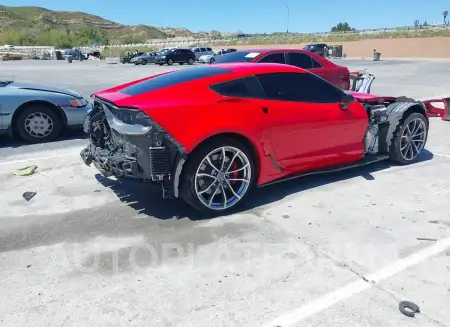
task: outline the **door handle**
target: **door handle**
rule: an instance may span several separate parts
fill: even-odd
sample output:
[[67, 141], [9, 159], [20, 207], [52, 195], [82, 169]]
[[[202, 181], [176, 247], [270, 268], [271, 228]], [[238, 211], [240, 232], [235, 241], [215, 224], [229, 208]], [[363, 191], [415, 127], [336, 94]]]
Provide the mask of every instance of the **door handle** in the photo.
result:
[[269, 108], [264, 106], [260, 108], [262, 109], [260, 110], [262, 110], [264, 114], [268, 114], [269, 112]]

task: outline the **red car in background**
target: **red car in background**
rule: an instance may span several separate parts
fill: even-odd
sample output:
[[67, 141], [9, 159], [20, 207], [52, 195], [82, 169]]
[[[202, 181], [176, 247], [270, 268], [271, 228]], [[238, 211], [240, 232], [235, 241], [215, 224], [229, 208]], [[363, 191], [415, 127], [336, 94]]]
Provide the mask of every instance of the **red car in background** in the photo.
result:
[[275, 63], [292, 65], [306, 70], [317, 75], [343, 90], [350, 90], [350, 73], [347, 67], [340, 66], [325, 58], [315, 53], [309, 51], [298, 49], [246, 49], [227, 54], [222, 57], [217, 58], [214, 64], [238, 62], [269, 63]]
[[152, 182], [162, 188], [163, 197], [181, 198], [198, 210], [209, 213], [225, 213], [242, 202], [254, 186], [262, 186], [302, 175], [338, 170], [388, 159], [401, 164], [415, 162], [426, 145], [429, 123], [424, 104], [412, 99], [344, 92], [325, 80], [302, 69], [284, 64], [269, 64], [235, 63], [203, 66], [162, 73], [93, 94], [94, 108], [86, 117], [85, 128], [90, 142], [80, 155], [88, 166], [92, 163], [105, 175]]

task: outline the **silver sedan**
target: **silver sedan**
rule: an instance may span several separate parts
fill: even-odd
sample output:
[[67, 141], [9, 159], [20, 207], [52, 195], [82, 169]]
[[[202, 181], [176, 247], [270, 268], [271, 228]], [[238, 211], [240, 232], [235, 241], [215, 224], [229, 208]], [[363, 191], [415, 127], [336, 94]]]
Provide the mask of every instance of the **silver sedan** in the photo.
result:
[[91, 104], [79, 94], [73, 91], [42, 85], [0, 80], [0, 133], [7, 133], [13, 136], [17, 135], [26, 141], [32, 143], [49, 142], [55, 140], [63, 129], [68, 128], [77, 128], [83, 125], [87, 113], [91, 108]]

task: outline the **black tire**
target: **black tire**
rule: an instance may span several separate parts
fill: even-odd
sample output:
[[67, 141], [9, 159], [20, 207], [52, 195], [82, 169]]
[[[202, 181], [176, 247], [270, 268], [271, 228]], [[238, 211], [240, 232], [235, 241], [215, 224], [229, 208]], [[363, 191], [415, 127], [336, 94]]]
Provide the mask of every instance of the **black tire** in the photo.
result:
[[188, 63], [189, 65], [193, 65], [194, 61], [192, 58], [189, 58]]
[[142, 63], [140, 64], [145, 65], [147, 64], [147, 61], [146, 60], [142, 60]]
[[161, 66], [163, 66], [163, 63], [158, 64]]
[[[257, 172], [255, 168], [255, 159], [249, 149], [239, 141], [233, 138], [227, 137], [222, 137], [218, 138], [214, 138], [200, 145], [189, 157], [183, 168], [180, 178], [180, 198], [192, 207], [204, 214], [211, 215], [225, 214], [236, 209], [240, 205], [250, 192], [255, 184]], [[248, 187], [237, 202], [231, 206], [225, 209], [212, 209], [203, 204], [198, 197], [196, 193], [195, 186], [196, 179], [195, 178], [197, 170], [205, 157], [214, 150], [225, 146], [233, 147], [242, 151], [248, 159], [251, 175]]]
[[180, 62], [179, 65], [184, 65], [184, 63], [182, 62]]
[[[31, 105], [25, 108], [20, 114], [17, 120], [15, 128], [23, 140], [32, 143], [37, 143], [50, 142], [56, 140], [62, 130], [63, 124], [58, 114], [53, 109], [48, 106], [40, 104], [35, 105]], [[30, 133], [29, 133], [25, 127], [25, 122], [29, 116], [38, 113], [42, 113], [51, 119], [53, 127], [51, 131], [48, 135], [41, 137], [34, 136]]]
[[168, 59], [167, 62], [168, 65], [173, 65], [174, 62], [173, 59]]
[[[393, 137], [390, 145], [389, 154], [390, 160], [399, 164], [403, 165], [412, 163], [416, 162], [424, 148], [427, 140], [429, 125], [427, 118], [423, 114], [419, 113], [413, 113], [402, 118], [399, 122], [393, 134]], [[405, 158], [405, 155], [402, 154], [402, 137], [409, 124], [415, 120], [420, 121], [424, 124], [425, 131], [424, 134], [423, 145], [417, 155], [411, 158]]]
[[211, 58], [209, 63], [212, 64], [216, 61], [215, 60], [214, 58]]

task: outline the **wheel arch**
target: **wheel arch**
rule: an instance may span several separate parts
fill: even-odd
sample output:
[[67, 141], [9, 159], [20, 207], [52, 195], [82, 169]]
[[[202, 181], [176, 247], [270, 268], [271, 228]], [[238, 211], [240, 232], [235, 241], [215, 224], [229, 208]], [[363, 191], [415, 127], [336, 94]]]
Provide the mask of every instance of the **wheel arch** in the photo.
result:
[[419, 101], [402, 101], [400, 102], [396, 102], [388, 106], [388, 117], [389, 127], [386, 134], [385, 139], [387, 150], [389, 152], [392, 142], [393, 137], [396, 130], [401, 121], [410, 115], [414, 113], [418, 113], [423, 115], [427, 123], [427, 129], [429, 126], [429, 120], [426, 113], [426, 109], [423, 103]]
[[21, 113], [27, 108], [34, 105], [41, 105], [45, 106], [49, 108], [56, 113], [61, 120], [63, 126], [67, 126], [67, 118], [64, 112], [58, 107], [52, 103], [48, 101], [42, 100], [32, 100], [24, 103], [19, 106], [15, 111], [12, 117], [11, 122], [11, 133], [14, 135], [17, 131], [16, 132], [16, 127], [17, 121]]
[[250, 152], [254, 161], [255, 165], [255, 180], [258, 180], [261, 170], [261, 159], [257, 150], [256, 144], [252, 140], [246, 136], [242, 134], [234, 132], [223, 132], [209, 136], [198, 143], [197, 143], [193, 149], [188, 154], [185, 158], [179, 158], [176, 165], [175, 170], [173, 186], [174, 186], [174, 194], [177, 198], [179, 194], [179, 179], [181, 172], [184, 168], [187, 160], [189, 160], [190, 155], [201, 147], [208, 142], [214, 139], [218, 139], [226, 137], [235, 139], [244, 145]]

